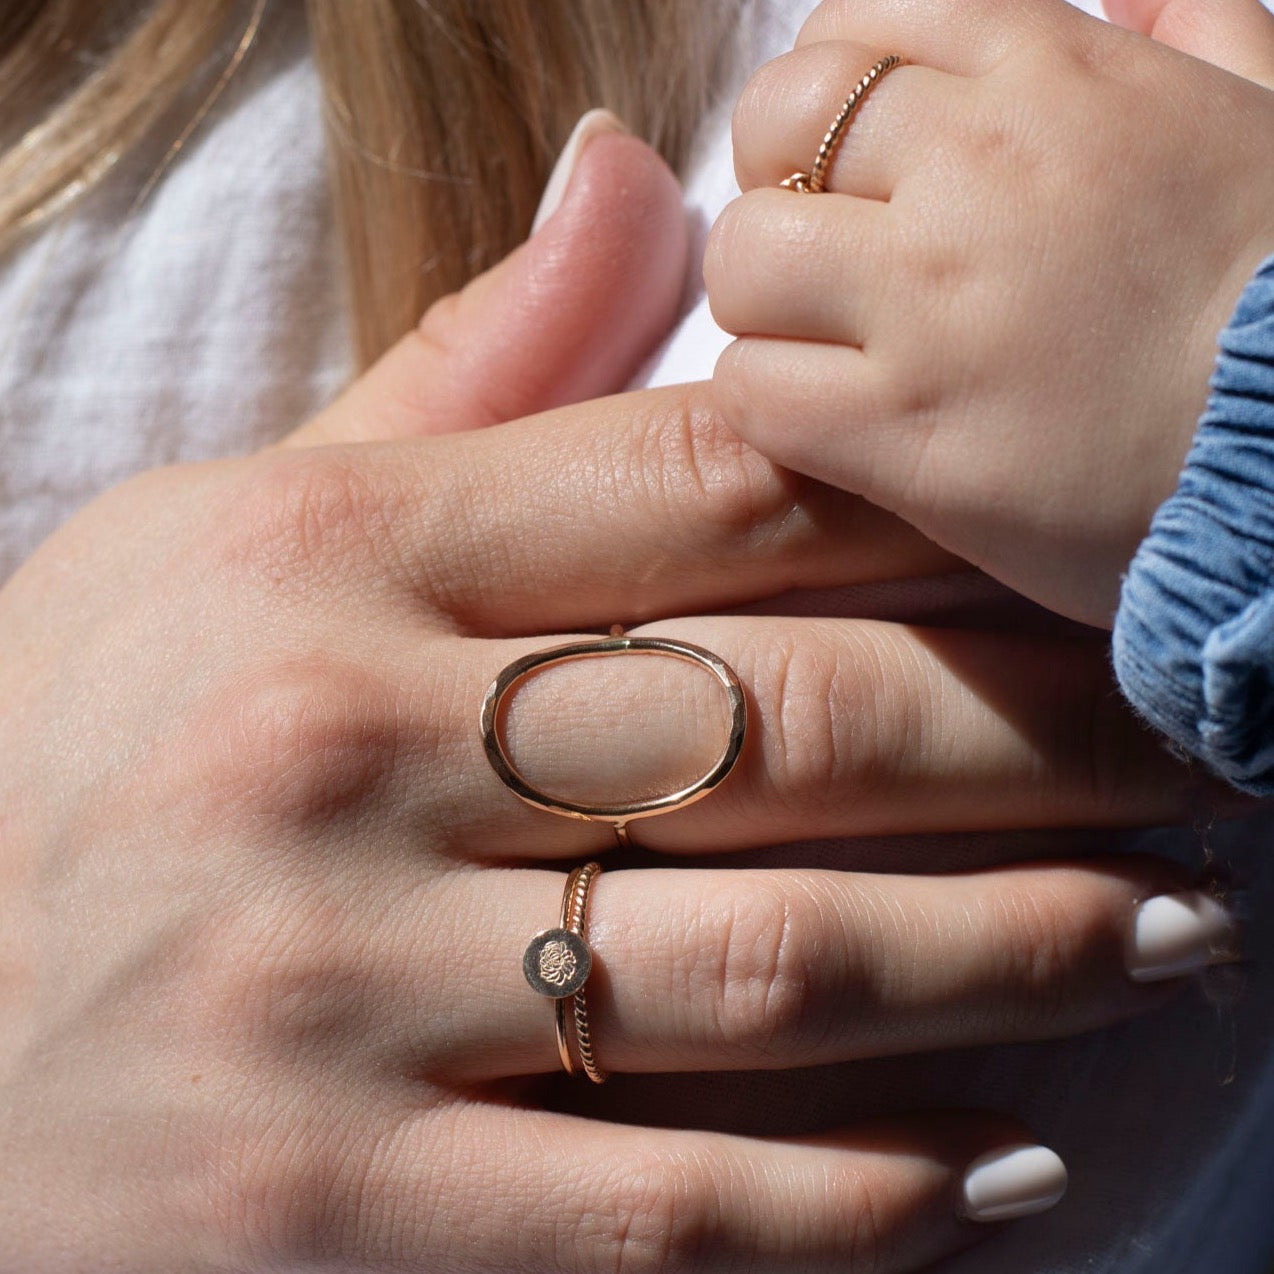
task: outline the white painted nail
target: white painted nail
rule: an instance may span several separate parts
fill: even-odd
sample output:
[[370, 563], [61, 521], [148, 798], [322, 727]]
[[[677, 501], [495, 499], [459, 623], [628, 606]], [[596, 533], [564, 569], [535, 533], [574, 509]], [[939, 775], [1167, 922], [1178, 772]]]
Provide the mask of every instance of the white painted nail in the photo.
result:
[[550, 174], [532, 225], [530, 234], [534, 235], [562, 203], [580, 156], [590, 141], [602, 133], [627, 133], [627, 129], [620, 119], [608, 110], [598, 108], [586, 112], [578, 121], [567, 140]]
[[1183, 892], [1153, 897], [1141, 903], [1134, 912], [1126, 948], [1126, 964], [1131, 979], [1141, 982], [1159, 981], [1194, 973], [1212, 964], [1235, 959], [1236, 929], [1233, 918], [1224, 906], [1209, 894], [1201, 892]]
[[1031, 1215], [1051, 1209], [1066, 1193], [1068, 1178], [1066, 1167], [1058, 1155], [1046, 1147], [1035, 1145], [1013, 1145], [995, 1150], [978, 1157], [967, 1168], [963, 1182], [962, 1211], [968, 1219], [980, 1222], [1002, 1221]]

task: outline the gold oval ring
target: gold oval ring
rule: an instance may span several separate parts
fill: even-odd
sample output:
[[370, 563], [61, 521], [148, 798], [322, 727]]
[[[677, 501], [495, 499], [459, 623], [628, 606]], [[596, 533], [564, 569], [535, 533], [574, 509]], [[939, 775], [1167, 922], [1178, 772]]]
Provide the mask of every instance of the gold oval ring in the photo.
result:
[[[610, 823], [622, 845], [628, 843], [626, 825], [633, 820], [682, 808], [708, 795], [728, 776], [741, 754], [747, 730], [746, 699], [741, 682], [730, 666], [715, 653], [691, 643], [672, 639], [629, 637], [616, 628], [608, 638], [566, 644], [527, 655], [507, 665], [492, 682], [482, 702], [480, 725], [485, 753], [496, 774], [521, 800], [537, 808], [571, 818]], [[622, 805], [576, 802], [549, 794], [533, 786], [508, 757], [498, 726], [500, 707], [504, 699], [524, 678], [545, 667], [573, 660], [606, 657], [627, 654], [652, 655], [680, 659], [708, 669], [727, 692], [730, 714], [729, 734], [722, 753], [711, 769], [695, 782], [664, 795]]]

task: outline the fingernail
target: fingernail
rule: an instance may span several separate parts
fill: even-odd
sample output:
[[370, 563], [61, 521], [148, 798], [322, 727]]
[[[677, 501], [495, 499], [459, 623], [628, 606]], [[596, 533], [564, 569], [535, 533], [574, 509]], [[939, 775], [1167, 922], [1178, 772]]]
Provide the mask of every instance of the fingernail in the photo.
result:
[[586, 112], [578, 121], [567, 140], [550, 174], [529, 233], [533, 236], [561, 204], [580, 156], [590, 141], [602, 133], [628, 133], [627, 129], [620, 119], [608, 110], [598, 108]]
[[1046, 1147], [1035, 1145], [1017, 1145], [1001, 1148], [978, 1157], [967, 1168], [963, 1182], [962, 1211], [968, 1219], [980, 1222], [1002, 1221], [1031, 1215], [1048, 1210], [1058, 1203], [1066, 1192], [1068, 1180], [1066, 1166], [1058, 1155]]
[[1212, 964], [1232, 961], [1236, 956], [1236, 927], [1230, 912], [1210, 894], [1195, 891], [1153, 897], [1141, 903], [1134, 912], [1126, 949], [1126, 962], [1129, 975], [1137, 982], [1160, 981], [1196, 972]]

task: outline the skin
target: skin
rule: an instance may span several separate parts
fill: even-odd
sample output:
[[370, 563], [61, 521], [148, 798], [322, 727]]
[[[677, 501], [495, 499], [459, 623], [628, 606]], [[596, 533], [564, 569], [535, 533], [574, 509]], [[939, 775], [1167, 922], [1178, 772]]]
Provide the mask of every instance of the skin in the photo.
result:
[[[715, 316], [738, 340], [723, 353], [715, 372], [716, 401], [730, 426], [772, 459], [868, 498], [903, 517], [945, 547], [1053, 610], [1098, 626], [1112, 623], [1120, 577], [1159, 503], [1171, 493], [1204, 402], [1218, 333], [1252, 271], [1274, 248], [1274, 19], [1253, 0], [1118, 4], [1114, 16], [1202, 57], [1091, 19], [1060, 0], [951, 0], [826, 0], [807, 21], [793, 51], [762, 68], [745, 90], [735, 116], [736, 167], [744, 194], [719, 219], [708, 245], [705, 274]], [[843, 138], [823, 197], [796, 196], [775, 186], [816, 147], [847, 88], [887, 51], [909, 59], [874, 88]]]
[[[532, 353], [545, 317], [476, 349], [506, 305], [584, 235], [634, 245], [634, 260], [680, 270], [679, 196], [670, 176], [638, 142], [611, 138], [590, 147], [560, 213], [498, 272], [439, 308], [333, 407], [266, 454], [153, 471], [98, 499], [50, 539], [0, 592], [0, 1155], [0, 1269], [6, 1273], [272, 1271], [914, 1270], [987, 1232], [956, 1217], [959, 1176], [975, 1155], [1030, 1135], [1002, 1116], [958, 1111], [771, 1140], [586, 1120], [545, 1108], [560, 1078], [547, 1006], [521, 983], [522, 946], [556, 916], [566, 860], [607, 853], [606, 829], [552, 818], [517, 802], [486, 767], [475, 724], [484, 687], [511, 658], [615, 621], [708, 644], [736, 666], [751, 695], [752, 738], [739, 771], [709, 801], [640, 825], [643, 846], [671, 855], [852, 832], [1165, 821], [1182, 816], [1184, 777], [1112, 700], [1101, 650], [1079, 639], [940, 633], [881, 623], [697, 616], [788, 589], [907, 575], [947, 564], [947, 556], [884, 512], [774, 466], [728, 432], [703, 385], [645, 392], [514, 418], [563, 392], [506, 343], [523, 334]], [[815, 871], [682, 870], [604, 871], [592, 895], [592, 937], [605, 978], [591, 1006], [601, 1061], [618, 1072], [767, 1068], [1084, 1030], [1160, 1004], [1176, 988], [1134, 985], [1124, 973], [1123, 936], [1138, 901], [1183, 885], [1164, 865], [1134, 860], [995, 865], [942, 879]], [[592, 682], [565, 678], [516, 706], [513, 748], [603, 791], [631, 780]], [[654, 783], [712, 746], [710, 697], [691, 669], [644, 668], [613, 677], [629, 721], [648, 703], [672, 705], [643, 735]], [[566, 305], [545, 340], [554, 349], [591, 316]], [[495, 406], [472, 371], [502, 366], [511, 381]]]

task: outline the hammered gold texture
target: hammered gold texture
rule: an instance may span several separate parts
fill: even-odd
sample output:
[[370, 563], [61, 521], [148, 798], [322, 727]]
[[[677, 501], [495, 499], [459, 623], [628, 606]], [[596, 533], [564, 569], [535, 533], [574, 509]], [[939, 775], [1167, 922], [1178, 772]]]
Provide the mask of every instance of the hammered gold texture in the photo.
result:
[[[520, 800], [536, 808], [565, 817], [610, 824], [621, 847], [632, 844], [628, 824], [634, 820], [680, 809], [711, 794], [731, 773], [744, 747], [747, 730], [747, 703], [743, 687], [733, 669], [712, 651], [677, 639], [628, 636], [616, 625], [609, 637], [569, 643], [533, 652], [503, 667], [486, 691], [478, 719], [485, 754], [496, 775]], [[595, 659], [624, 655], [673, 658], [700, 666], [712, 674], [725, 691], [730, 723], [724, 748], [710, 769], [685, 787], [630, 803], [585, 803], [539, 790], [520, 772], [506, 750], [500, 724], [501, 704], [525, 678], [546, 667], [582, 659]]]

